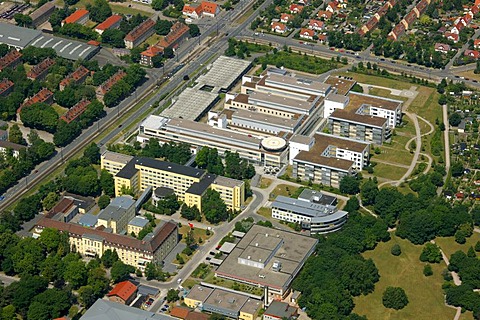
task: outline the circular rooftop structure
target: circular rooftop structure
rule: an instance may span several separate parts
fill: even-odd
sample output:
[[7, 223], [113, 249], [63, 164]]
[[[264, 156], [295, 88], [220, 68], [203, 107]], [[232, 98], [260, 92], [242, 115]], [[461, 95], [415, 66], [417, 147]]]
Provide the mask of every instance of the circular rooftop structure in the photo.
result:
[[263, 139], [261, 142], [262, 147], [266, 150], [269, 151], [279, 151], [283, 150], [286, 146], [286, 140], [282, 138], [276, 137], [270, 137]]

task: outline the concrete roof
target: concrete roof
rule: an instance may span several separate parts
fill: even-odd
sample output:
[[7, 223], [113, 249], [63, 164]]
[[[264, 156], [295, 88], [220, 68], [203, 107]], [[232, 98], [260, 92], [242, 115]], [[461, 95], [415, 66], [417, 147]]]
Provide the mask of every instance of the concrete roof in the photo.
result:
[[230, 253], [235, 248], [235, 244], [230, 242], [226, 242], [221, 246], [222, 247], [218, 250], [225, 253]]
[[126, 155], [110, 151], [106, 150], [102, 155], [103, 158], [105, 158], [105, 160], [111, 161], [119, 163], [127, 164], [129, 162], [133, 159], [133, 156]]
[[339, 77], [331, 76], [330, 76], [326, 79], [325, 83], [331, 85], [332, 89], [336, 89], [338, 94], [342, 95], [346, 95], [356, 83], [356, 81]]
[[217, 89], [216, 93], [221, 89], [225, 89], [231, 86], [236, 79], [247, 70], [250, 66], [250, 61], [229, 57], [224, 56], [220, 56], [217, 60], [213, 62], [210, 69], [206, 74], [200, 76], [196, 81], [200, 86], [206, 85], [211, 86]]
[[164, 110], [161, 114], [162, 116], [174, 118], [180, 118], [190, 120], [197, 120], [215, 101], [218, 97], [218, 94], [210, 92], [195, 89], [191, 88], [186, 88], [180, 95], [175, 98], [176, 100], [170, 107]]
[[226, 309], [235, 312], [239, 312], [248, 299], [248, 297], [243, 295], [219, 289], [215, 289], [214, 291], [207, 299], [204, 303], [204, 309], [206, 305], [210, 305], [217, 308]]
[[354, 92], [350, 92], [349, 96], [350, 100], [349, 104], [347, 108], [356, 110], [362, 106], [366, 106], [365, 105], [384, 109], [393, 111], [397, 109], [402, 106], [403, 102], [399, 100], [397, 100], [381, 97], [359, 93]]
[[185, 298], [187, 298], [198, 301], [204, 302], [214, 290], [214, 289], [207, 287], [202, 286], [197, 284], [198, 285], [194, 285]]
[[130, 225], [144, 228], [148, 223], [150, 221], [144, 217], [140, 216], [137, 216], [130, 220], [131, 221], [127, 224]]
[[80, 319], [83, 320], [145, 320], [149, 319], [154, 320], [166, 320], [177, 319], [163, 314], [157, 314], [132, 307], [127, 306], [119, 303], [113, 302], [106, 300], [98, 299], [87, 311]]
[[42, 34], [40, 31], [16, 26], [11, 24], [0, 22], [0, 43], [22, 48], [24, 48], [35, 39], [41, 36]]

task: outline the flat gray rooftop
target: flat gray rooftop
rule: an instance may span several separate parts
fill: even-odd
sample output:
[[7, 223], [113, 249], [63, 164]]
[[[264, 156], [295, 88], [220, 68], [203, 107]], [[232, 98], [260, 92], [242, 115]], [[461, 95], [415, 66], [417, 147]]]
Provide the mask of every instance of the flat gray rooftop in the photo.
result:
[[196, 284], [192, 288], [186, 296], [186, 298], [192, 299], [193, 300], [202, 301], [202, 303], [207, 299], [214, 290], [214, 289]]
[[19, 27], [11, 24], [0, 22], [0, 43], [9, 45], [10, 46], [18, 47], [23, 49], [35, 39], [42, 35], [41, 31], [36, 30], [27, 28]]
[[176, 100], [173, 104], [162, 112], [161, 115], [166, 117], [175, 118], [180, 118], [193, 121], [196, 120], [214, 103], [218, 96], [218, 94], [191, 88], [186, 88], [180, 95], [175, 98]]
[[93, 56], [98, 49], [98, 47], [91, 45], [78, 41], [52, 36], [42, 35], [38, 38], [28, 45], [34, 46], [38, 48], [53, 48], [56, 52], [58, 56], [71, 60], [87, 60]]
[[132, 160], [133, 158], [133, 156], [126, 155], [110, 151], [106, 150], [102, 155], [102, 157], [109, 161], [126, 164]]
[[250, 66], [250, 62], [248, 61], [230, 57], [220, 56], [217, 60], [212, 63], [211, 67], [207, 73], [199, 77], [196, 81], [200, 87], [206, 85], [214, 87], [214, 92], [218, 92], [222, 89], [229, 88], [237, 78], [245, 72]]

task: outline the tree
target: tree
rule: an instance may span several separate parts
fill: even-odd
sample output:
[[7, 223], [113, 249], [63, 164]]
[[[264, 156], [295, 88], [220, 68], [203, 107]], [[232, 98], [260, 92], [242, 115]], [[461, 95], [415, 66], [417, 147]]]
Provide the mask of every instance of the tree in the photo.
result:
[[158, 19], [155, 25], [155, 30], [158, 35], [167, 35], [170, 31], [171, 28], [173, 24], [171, 21], [167, 20], [164, 20]]
[[107, 171], [108, 170], [102, 169], [100, 174], [100, 178], [99, 180], [101, 188], [105, 194], [109, 196], [110, 197], [114, 197], [115, 195], [114, 182], [113, 176]]
[[89, 146], [88, 145], [84, 151], [83, 156], [88, 159], [89, 159], [92, 164], [100, 164], [100, 149], [96, 144], [92, 142]]
[[189, 24], [189, 32], [191, 37], [193, 38], [201, 35], [200, 30], [198, 26], [199, 25], [193, 24]]
[[455, 113], [450, 114], [449, 119], [449, 124], [452, 126], [458, 126], [460, 123], [462, 119], [459, 113], [453, 112]]
[[10, 128], [8, 136], [10, 142], [18, 144], [26, 145], [27, 144], [19, 127], [17, 124], [15, 124], [10, 127]]
[[102, 22], [112, 15], [112, 10], [106, 0], [94, 0], [93, 6], [92, 4], [87, 4], [86, 9], [90, 11], [90, 19], [95, 22], [100, 23]]
[[340, 192], [353, 195], [353, 194], [357, 194], [360, 190], [359, 185], [361, 184], [360, 183], [356, 178], [352, 176], [346, 175], [341, 179], [339, 188]]
[[153, 0], [152, 3], [152, 8], [157, 11], [163, 10], [169, 2], [162, 0]]
[[402, 288], [398, 287], [387, 287], [383, 294], [383, 298], [382, 299], [383, 305], [387, 308], [391, 308], [397, 310], [403, 309], [408, 303], [408, 298], [405, 292]]
[[464, 169], [462, 162], [458, 161], [454, 161], [456, 162], [453, 162], [451, 168], [452, 176], [457, 177], [463, 175]]
[[166, 298], [167, 302], [174, 302], [179, 300], [179, 291], [174, 289], [169, 289], [167, 293], [167, 294]]
[[45, 228], [42, 232], [39, 238], [40, 243], [41, 243], [48, 253], [56, 253], [61, 257], [69, 253], [70, 244], [69, 243], [68, 234], [52, 228]]
[[16, 22], [18, 26], [25, 27], [30, 27], [32, 24], [32, 19], [30, 16], [18, 13], [17, 12], [14, 16], [15, 22]]
[[428, 264], [424, 266], [423, 272], [424, 276], [428, 276], [426, 277], [433, 275], [433, 271], [431, 266], [432, 265]]
[[361, 198], [364, 205], [372, 205], [375, 203], [375, 199], [378, 193], [379, 192], [378, 187], [376, 182], [370, 178], [362, 185], [361, 190]]
[[190, 221], [193, 220], [201, 221], [202, 219], [202, 217], [200, 212], [197, 206], [193, 205], [195, 206], [189, 207], [188, 205], [184, 204], [183, 205], [180, 213], [182, 217]]
[[113, 264], [119, 260], [119, 258], [117, 252], [114, 250], [106, 249], [101, 258], [102, 264], [103, 264], [105, 268], [109, 268], [113, 266]]
[[125, 46], [123, 39], [125, 37], [125, 33], [122, 31], [118, 29], [108, 29], [103, 32], [101, 36], [102, 42], [109, 44], [116, 48], [124, 48]]
[[84, 262], [80, 259], [71, 262], [67, 264], [65, 269], [64, 276], [65, 281], [72, 285], [73, 289], [77, 289], [86, 284], [87, 278], [87, 270]]
[[106, 195], [103, 195], [99, 197], [98, 204], [99, 208], [102, 209], [106, 208], [110, 203], [110, 197]]
[[427, 243], [422, 250], [422, 252], [420, 256], [420, 261], [425, 262], [435, 263], [439, 263], [441, 261], [442, 257], [440, 249], [436, 244], [428, 243]]
[[25, 126], [30, 127], [35, 129], [44, 130], [53, 134], [56, 130], [58, 118], [58, 113], [54, 110], [52, 106], [44, 103], [36, 103], [29, 106], [23, 107], [20, 113], [21, 119]]
[[50, 192], [44, 199], [42, 202], [43, 206], [46, 211], [48, 211], [54, 207], [57, 202], [58, 202], [59, 198], [58, 194], [54, 192]]
[[126, 280], [130, 278], [130, 274], [135, 272], [135, 268], [132, 266], [124, 264], [122, 261], [117, 261], [113, 263], [111, 270], [111, 277], [113, 282], [116, 283]]
[[86, 285], [88, 286], [83, 286], [78, 289], [78, 298], [80, 302], [81, 303], [87, 308], [89, 308], [96, 300], [92, 286]]
[[391, 250], [391, 254], [395, 256], [399, 256], [401, 253], [401, 248], [399, 244], [396, 244], [392, 246]]
[[208, 189], [202, 199], [202, 212], [207, 220], [211, 223], [216, 223], [227, 220], [229, 215], [225, 202], [221, 199], [220, 195], [217, 191], [212, 189]]

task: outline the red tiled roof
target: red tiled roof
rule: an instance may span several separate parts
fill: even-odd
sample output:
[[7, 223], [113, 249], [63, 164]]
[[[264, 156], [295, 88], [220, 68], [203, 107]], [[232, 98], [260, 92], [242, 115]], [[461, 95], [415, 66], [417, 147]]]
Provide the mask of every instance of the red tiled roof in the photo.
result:
[[186, 319], [186, 318], [190, 312], [190, 310], [186, 308], [182, 307], [175, 307], [171, 310], [170, 314], [171, 316], [182, 319]]
[[94, 40], [91, 40], [86, 43], [90, 45], [98, 46], [102, 43], [99, 42]]
[[113, 75], [103, 83], [99, 86], [97, 90], [103, 94], [104, 94], [111, 90], [112, 87], [120, 80], [124, 77], [126, 76], [126, 74], [123, 70], [119, 70]]
[[62, 87], [68, 86], [73, 80], [73, 82], [77, 82], [88, 75], [89, 71], [88, 69], [81, 65], [72, 73], [70, 74], [60, 82], [60, 86], [64, 86]]
[[327, 18], [325, 19], [330, 19], [332, 16], [333, 15], [332, 12], [323, 10], [322, 10], [318, 11], [318, 12], [317, 16], [321, 18], [322, 17]]
[[118, 283], [107, 295], [108, 297], [113, 296], [117, 296], [123, 300], [126, 301], [137, 291], [137, 286], [136, 286], [132, 283], [129, 281], [125, 281]]
[[163, 53], [164, 49], [156, 46], [150, 46], [148, 49], [142, 52], [141, 53], [142, 57], [143, 56], [153, 57], [158, 55], [162, 53]]
[[81, 226], [81, 225], [71, 223], [67, 223], [42, 217], [36, 224], [36, 227], [43, 229], [46, 228], [53, 228], [62, 231], [68, 232], [70, 236], [79, 238], [85, 235], [95, 235], [101, 237], [107, 242], [117, 247], [121, 246], [130, 248], [137, 251], [145, 252], [149, 254], [153, 254], [173, 232], [177, 229], [177, 225], [171, 222], [166, 223], [157, 229], [154, 230], [154, 235], [152, 239], [148, 241], [141, 240], [122, 235], [102, 231]]
[[59, 118], [62, 120], [68, 123], [70, 123], [76, 119], [82, 114], [85, 112], [88, 106], [91, 102], [89, 100], [83, 99], [71, 108], [63, 115]]
[[34, 80], [45, 73], [49, 68], [55, 64], [55, 60], [48, 58], [35, 65], [27, 74], [27, 78]]
[[60, 212], [65, 213], [74, 203], [73, 199], [64, 198], [59, 202], [47, 213], [46, 217], [51, 218]]
[[104, 21], [98, 25], [95, 29], [102, 30], [106, 30], [110, 28], [115, 24], [122, 20], [122, 16], [118, 15], [113, 15], [109, 17]]
[[319, 20], [311, 19], [309, 22], [309, 26], [312, 28], [323, 28], [324, 24], [324, 22]]
[[[199, 6], [202, 13], [205, 12], [209, 13], [210, 14], [215, 14], [217, 11], [217, 4], [205, 1], [203, 1]], [[198, 7], [197, 8], [198, 10]]]
[[282, 13], [284, 14], [281, 14], [280, 20], [283, 21], [283, 20], [288, 21], [294, 17], [290, 14]]
[[84, 9], [79, 9], [74, 12], [74, 13], [67, 17], [64, 21], [64, 23], [75, 23], [83, 17], [88, 14], [89, 14], [89, 11]]
[[22, 108], [26, 106], [29, 106], [36, 103], [46, 102], [49, 99], [53, 97], [53, 93], [49, 90], [45, 88], [43, 88], [36, 94], [31, 98], [24, 103], [17, 109], [17, 113], [20, 113]]
[[286, 30], [286, 26], [282, 23], [276, 22], [272, 22], [271, 25], [271, 29], [275, 30], [279, 29], [277, 30]]
[[185, 319], [186, 320], [208, 320], [210, 316], [204, 313], [197, 312], [191, 311], [187, 316]]
[[171, 28], [169, 33], [162, 39], [158, 42], [157, 46], [164, 49], [172, 46], [182, 37], [189, 32], [189, 27], [186, 25], [180, 22], [176, 22]]
[[313, 30], [305, 28], [302, 28], [300, 31], [300, 35], [302, 35], [312, 37], [316, 34], [315, 33]]
[[8, 67], [12, 64], [19, 60], [22, 56], [22, 54], [18, 51], [14, 49], [13, 49], [0, 59], [0, 71]]
[[289, 8], [290, 11], [293, 12], [299, 13], [302, 12], [302, 11], [304, 7], [301, 5], [295, 4], [291, 4]]
[[6, 91], [10, 89], [14, 84], [13, 82], [6, 78], [5, 78], [1, 81], [0, 82], [0, 95], [4, 93]]
[[155, 22], [151, 19], [148, 19], [136, 27], [129, 33], [127, 35], [124, 39], [127, 41], [133, 42], [140, 37], [149, 30], [155, 26]]

